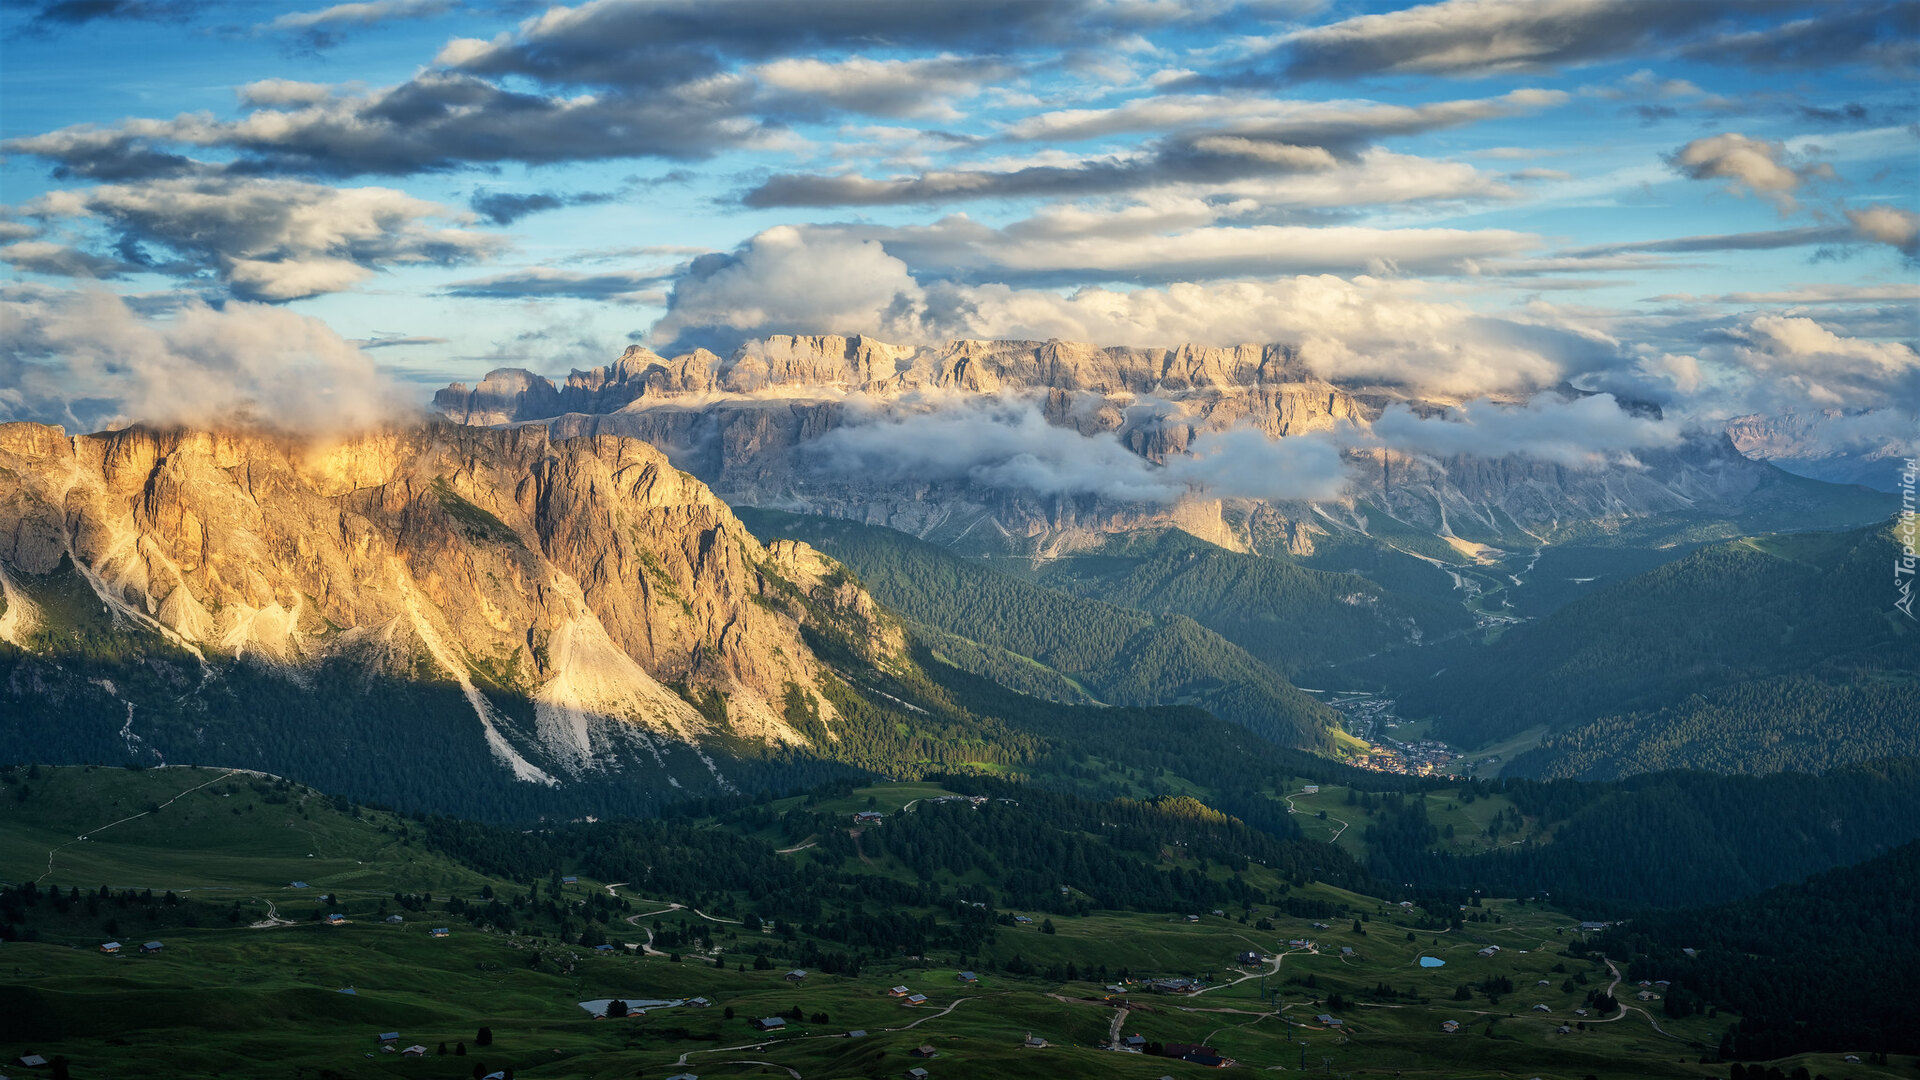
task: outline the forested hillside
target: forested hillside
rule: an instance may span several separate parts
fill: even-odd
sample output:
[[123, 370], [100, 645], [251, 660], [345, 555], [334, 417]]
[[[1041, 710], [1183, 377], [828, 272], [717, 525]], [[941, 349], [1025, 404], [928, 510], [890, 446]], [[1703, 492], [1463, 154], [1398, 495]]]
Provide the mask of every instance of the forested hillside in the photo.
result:
[[1720, 1045], [1720, 1057], [1735, 1060], [1770, 1059], [1816, 1049], [1847, 1050], [1875, 1054], [1920, 1052], [1920, 995], [1912, 976], [1920, 963], [1920, 843], [1910, 843], [1880, 857], [1714, 908], [1640, 916], [1599, 936], [1594, 943], [1612, 955], [1633, 957], [1625, 972], [1630, 980], [1666, 980], [1672, 984], [1664, 996], [1666, 1015], [1681, 1017], [1715, 1007], [1741, 1014]]
[[1920, 760], [1905, 758], [1843, 767], [1820, 775], [1792, 772], [1760, 776], [1729, 776], [1700, 772], [1665, 772], [1608, 783], [1489, 781], [1469, 788], [1503, 793], [1552, 839], [1477, 856], [1455, 858], [1434, 852], [1436, 835], [1421, 801], [1408, 800], [1402, 813], [1369, 834], [1372, 870], [1381, 878], [1500, 895], [1540, 895], [1602, 913], [1708, 904], [1742, 897], [1834, 867], [1867, 859], [1920, 837]]
[[1920, 677], [1920, 627], [1892, 609], [1888, 580], [1896, 544], [1885, 525], [1846, 532], [1771, 535], [1711, 546], [1512, 629], [1486, 649], [1451, 648], [1427, 661], [1446, 670], [1403, 686], [1398, 705], [1404, 715], [1434, 717], [1437, 734], [1464, 745], [1481, 745], [1541, 724], [1565, 733], [1523, 763], [1535, 775], [1607, 776], [1647, 768], [1696, 766], [1748, 771], [1787, 767], [1814, 768], [1920, 749], [1913, 682]]
[[838, 520], [740, 508], [737, 514], [758, 536], [801, 539], [845, 563], [878, 601], [933, 632], [924, 636], [953, 663], [1025, 691], [1068, 700], [1085, 697], [1118, 705], [1193, 704], [1285, 745], [1329, 749], [1334, 745], [1327, 729], [1338, 718], [1238, 646], [1181, 614], [1159, 616], [1047, 588], [895, 531]]

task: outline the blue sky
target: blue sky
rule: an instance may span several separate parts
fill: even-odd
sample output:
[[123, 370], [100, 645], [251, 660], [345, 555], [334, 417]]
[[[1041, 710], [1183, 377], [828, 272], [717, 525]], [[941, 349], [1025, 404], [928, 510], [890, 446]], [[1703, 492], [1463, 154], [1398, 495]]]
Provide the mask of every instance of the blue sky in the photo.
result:
[[272, 415], [299, 383], [301, 416], [366, 408], [354, 385], [412, 401], [431, 385], [509, 365], [554, 374], [606, 362], [635, 341], [665, 352], [781, 332], [861, 332], [900, 342], [970, 337], [1077, 338], [1108, 344], [1298, 342], [1325, 374], [1452, 398], [1517, 397], [1563, 382], [1651, 399], [1697, 417], [1834, 408], [1911, 418], [1920, 394], [1916, 363], [1920, 6], [1910, 2], [1766, 3], [1731, 0], [1457, 0], [1419, 7], [1326, 0], [996, 0], [948, 5], [812, 0], [606, 0], [547, 9], [512, 2], [178, 3], [165, 0], [0, 3], [0, 203], [1, 416], [89, 426], [254, 401]]

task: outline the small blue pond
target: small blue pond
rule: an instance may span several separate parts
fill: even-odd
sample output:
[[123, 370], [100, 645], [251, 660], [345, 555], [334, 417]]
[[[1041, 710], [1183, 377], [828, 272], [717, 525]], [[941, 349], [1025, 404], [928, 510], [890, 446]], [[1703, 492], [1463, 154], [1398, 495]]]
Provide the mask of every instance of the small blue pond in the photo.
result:
[[1428, 968], [1437, 968], [1445, 965], [1445, 961], [1436, 957], [1422, 956], [1418, 958], [1419, 967]]

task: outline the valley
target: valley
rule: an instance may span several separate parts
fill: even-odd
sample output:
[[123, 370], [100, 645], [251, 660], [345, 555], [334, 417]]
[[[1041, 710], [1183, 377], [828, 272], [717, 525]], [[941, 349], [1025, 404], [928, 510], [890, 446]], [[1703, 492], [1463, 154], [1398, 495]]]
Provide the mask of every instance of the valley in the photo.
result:
[[[971, 866], [914, 872], [903, 851], [870, 858], [818, 843], [776, 856], [772, 839], [820, 825], [843, 837], [855, 811], [882, 814], [866, 836], [880, 839], [954, 793], [937, 785], [880, 785], [772, 801], [716, 821], [802, 876], [847, 876], [871, 897], [846, 909], [837, 885], [814, 914], [707, 878], [608, 881], [587, 867], [619, 864], [589, 853], [552, 865], [469, 830], [460, 831], [345, 803], [294, 784], [228, 770], [71, 768], [7, 771], [0, 875], [15, 882], [0, 900], [10, 975], [3, 1031], [8, 1046], [68, 1060], [75, 1075], [468, 1076], [474, 1065], [519, 1076], [892, 1076], [916, 1066], [1004, 1076], [1156, 1076], [1193, 1067], [1124, 1046], [1202, 1045], [1246, 1068], [1448, 1076], [1460, 1068], [1549, 1070], [1599, 1076], [1720, 1076], [1699, 1062], [1732, 1015], [1673, 1017], [1625, 992], [1607, 961], [1585, 951], [1577, 916], [1542, 903], [1477, 897], [1469, 907], [1399, 904], [1315, 883], [1292, 886], [1256, 864], [1241, 869], [1164, 850], [1149, 863], [1252, 891], [1220, 912], [1152, 901], [1131, 911], [1086, 906], [1069, 867], [1062, 896], [1040, 908], [1012, 906]], [[928, 924], [933, 934], [905, 954], [843, 953], [842, 920]], [[1895, 1075], [1842, 1062], [1837, 1052], [1792, 1058], [1834, 1078]], [[628, 1019], [593, 1019], [577, 1002], [634, 1001]], [[84, 824], [170, 799], [165, 808], [105, 830]], [[964, 831], [985, 812], [962, 800], [945, 812]], [[1195, 979], [1196, 992], [1155, 993], [1153, 979]], [[781, 1016], [781, 1031], [757, 1032], [750, 1020]], [[900, 985], [927, 998], [916, 1006], [888, 992]], [[71, 886], [79, 893], [55, 906], [45, 898]], [[100, 954], [106, 939], [126, 940], [119, 955]], [[448, 844], [486, 855], [477, 866]]]

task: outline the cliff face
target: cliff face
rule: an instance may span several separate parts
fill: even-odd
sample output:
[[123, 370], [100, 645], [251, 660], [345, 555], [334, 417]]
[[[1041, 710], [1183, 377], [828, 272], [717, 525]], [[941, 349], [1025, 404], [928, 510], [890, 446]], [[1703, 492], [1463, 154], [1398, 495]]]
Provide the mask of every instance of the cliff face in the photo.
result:
[[[817, 553], [762, 547], [713, 493], [645, 442], [608, 435], [554, 440], [542, 426], [490, 429], [435, 423], [318, 445], [249, 434], [137, 429], [71, 438], [39, 424], [0, 424], [0, 576], [7, 588], [6, 636], [31, 650], [36, 643], [31, 582], [71, 566], [118, 622], [164, 637], [213, 664], [242, 657], [284, 667], [290, 675], [331, 657], [353, 656], [388, 672], [422, 672], [460, 684], [497, 754], [524, 779], [552, 780], [557, 770], [591, 768], [603, 741], [620, 733], [695, 743], [718, 735], [791, 745], [808, 739], [787, 724], [778, 705], [796, 687], [831, 725], [833, 711], [817, 690], [824, 672], [799, 633], [807, 604], [860, 617], [876, 659], [899, 647], [898, 639]], [[532, 700], [532, 730], [512, 731], [490, 692]], [[716, 720], [686, 700], [706, 690], [726, 696], [725, 720]], [[532, 746], [549, 766], [541, 768], [520, 752]]]
[[546, 420], [558, 435], [621, 434], [650, 442], [734, 502], [816, 510], [954, 543], [1038, 555], [1099, 545], [1107, 535], [1143, 527], [1174, 526], [1227, 547], [1310, 554], [1327, 529], [1365, 529], [1369, 515], [1384, 515], [1424, 531], [1530, 546], [1565, 524], [1684, 511], [1736, 503], [1772, 482], [1773, 469], [1742, 457], [1722, 440], [1700, 440], [1674, 450], [1641, 455], [1637, 465], [1583, 471], [1519, 458], [1426, 458], [1380, 449], [1349, 452], [1350, 485], [1340, 497], [1318, 503], [1223, 500], [1198, 490], [1171, 503], [1140, 503], [1098, 494], [1050, 495], [969, 480], [884, 477], [809, 467], [808, 446], [836, 429], [869, 421], [874, 411], [910, 412], [930, 402], [1016, 397], [1033, 400], [1049, 424], [1088, 436], [1111, 436], [1145, 461], [1165, 464], [1207, 434], [1247, 428], [1274, 438], [1340, 429], [1364, 435], [1388, 403], [1401, 402], [1426, 415], [1441, 411], [1451, 402], [1414, 400], [1394, 388], [1340, 386], [1315, 376], [1286, 345], [1129, 349], [1062, 342], [957, 341], [915, 349], [858, 337], [779, 337], [745, 343], [727, 358], [703, 351], [667, 360], [637, 346], [606, 367], [571, 374], [561, 387], [522, 371], [495, 371], [473, 391], [457, 383], [435, 396], [445, 414], [470, 425]]

